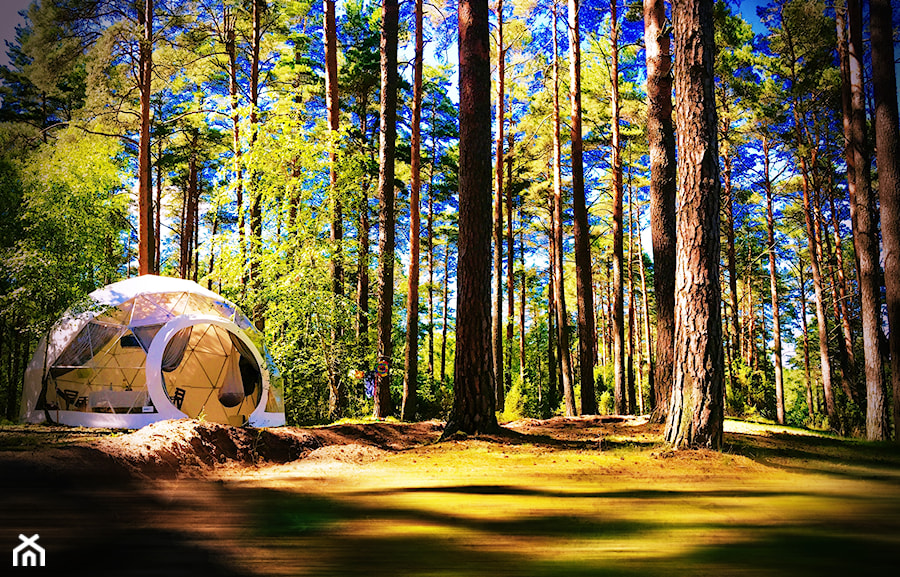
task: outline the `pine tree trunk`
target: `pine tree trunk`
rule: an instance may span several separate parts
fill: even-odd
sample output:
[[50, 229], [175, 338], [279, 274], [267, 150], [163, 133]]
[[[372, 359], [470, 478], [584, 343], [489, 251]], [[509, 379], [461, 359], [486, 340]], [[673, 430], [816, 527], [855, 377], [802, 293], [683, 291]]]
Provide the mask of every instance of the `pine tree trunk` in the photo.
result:
[[526, 292], [525, 250], [523, 235], [523, 228], [520, 223], [519, 241], [520, 247], [520, 264], [521, 268], [520, 279], [520, 295], [519, 318], [520, 341], [519, 362], [520, 382], [524, 391], [526, 379], [526, 329], [525, 320]]
[[764, 189], [766, 194], [767, 208], [767, 226], [770, 287], [773, 324], [773, 339], [776, 394], [776, 416], [779, 424], [785, 424], [785, 411], [783, 377], [781, 335], [777, 281], [778, 283], [775, 248], [773, 196], [770, 174], [769, 142], [767, 136], [763, 136]]
[[595, 321], [592, 285], [592, 263], [590, 245], [590, 234], [584, 186], [583, 167], [581, 92], [581, 62], [579, 16], [580, 0], [568, 0], [568, 7], [570, 90], [571, 116], [571, 152], [576, 278], [578, 317], [581, 414], [597, 414], [597, 407], [593, 371], [595, 359], [594, 344]]
[[392, 413], [391, 389], [392, 331], [392, 311], [393, 301], [395, 230], [395, 173], [396, 113], [398, 82], [397, 55], [399, 6], [396, 0], [384, 0], [382, 10], [381, 38], [380, 42], [381, 60], [381, 91], [378, 195], [379, 199], [379, 246], [378, 277], [379, 289], [377, 309], [378, 349], [378, 362], [388, 364], [386, 374], [378, 376], [375, 394], [374, 418], [385, 418]]
[[[847, 26], [847, 9], [845, 0], [837, 0], [835, 4], [835, 19], [837, 35], [837, 45], [840, 62], [841, 86], [842, 124], [844, 139], [844, 152], [847, 171], [846, 175], [849, 207], [851, 220], [851, 230], [854, 247], [855, 267], [858, 288], [860, 284], [860, 273], [861, 269], [857, 244], [857, 234], [858, 229], [856, 200], [857, 196], [857, 180], [855, 176], [855, 166], [856, 160], [852, 147], [853, 134], [852, 121], [852, 100], [850, 82], [849, 34]], [[846, 333], [844, 337], [845, 346], [848, 350], [848, 359], [853, 347], [853, 342], [851, 337], [850, 348], [846, 346]], [[854, 388], [851, 388], [851, 399]]]
[[139, 221], [138, 227], [139, 245], [138, 257], [140, 275], [151, 274], [154, 270], [155, 259], [154, 252], [155, 245], [152, 212], [152, 196], [150, 166], [150, 97], [152, 85], [153, 20], [154, 8], [153, 0], [145, 0], [143, 9], [139, 11], [139, 21], [143, 28], [143, 37], [140, 42], [139, 55], [140, 121], [138, 164], [138, 177], [139, 189], [138, 193]]
[[434, 248], [434, 169], [436, 161], [436, 148], [435, 107], [431, 109], [431, 155], [429, 169], [428, 204], [427, 239], [428, 275], [428, 384], [431, 389], [434, 379], [434, 276], [435, 259]]
[[[749, 319], [747, 331], [747, 366], [751, 367], [754, 371], [758, 369], [757, 361], [756, 334], [756, 316], [752, 278], [752, 269], [748, 264], [747, 271], [747, 282], [746, 282], [748, 302], [748, 311]], [[748, 263], [752, 262], [752, 245], [748, 244]]]
[[[259, 269], [262, 250], [262, 231], [261, 192], [258, 186], [253, 186], [252, 191], [252, 201], [250, 213], [251, 245], [249, 274], [253, 294], [256, 301], [254, 307], [254, 324], [258, 330], [264, 331], [264, 307], [260, 300], [261, 280], [259, 276]], [[253, 0], [252, 16], [253, 20], [251, 55], [250, 95], [250, 150], [253, 151], [258, 137], [258, 112], [259, 90], [260, 51], [261, 35], [261, 10], [264, 6], [264, 0]]]
[[193, 255], [193, 265], [192, 279], [195, 283], [198, 282], [199, 268], [199, 233], [200, 229], [199, 208], [199, 202], [202, 191], [202, 179], [198, 179], [197, 189], [194, 202], [193, 211], [194, 222], [193, 229], [194, 230]]
[[195, 154], [192, 150], [188, 162], [188, 184], [184, 192], [181, 228], [179, 270], [180, 278], [185, 279], [190, 278], [191, 266], [193, 258], [194, 223], [195, 201], [197, 194], [197, 167]]
[[611, 66], [610, 74], [611, 90], [611, 160], [613, 204], [612, 209], [613, 262], [613, 353], [615, 410], [617, 414], [626, 414], [629, 410], [626, 386], [625, 345], [623, 277], [623, 204], [622, 167], [620, 144], [618, 65], [618, 26], [616, 0], [611, 0], [610, 5], [611, 14], [610, 18]]
[[369, 214], [368, 181], [367, 179], [361, 188], [358, 210], [359, 215], [358, 242], [357, 287], [356, 337], [360, 352], [365, 357], [369, 347], [369, 245]]
[[210, 253], [207, 283], [207, 289], [212, 291], [213, 275], [215, 260], [215, 247], [216, 245], [215, 240], [218, 232], [219, 220], [219, 209], [218, 200], [214, 207], [213, 219], [211, 228], [210, 249]]
[[657, 306], [656, 363], [654, 370], [654, 409], [650, 420], [655, 423], [665, 422], [672, 388], [674, 363], [675, 241], [675, 221], [676, 169], [674, 126], [672, 119], [672, 86], [670, 44], [663, 0], [644, 0], [645, 40], [647, 71], [648, 113], [647, 123], [650, 163], [650, 201], [652, 244], [654, 259], [654, 286]]
[[804, 379], [806, 388], [809, 420], [811, 426], [815, 418], [815, 411], [813, 393], [810, 375], [810, 368], [807, 315], [804, 267], [802, 260], [799, 255], [799, 246], [798, 248], [798, 263], [800, 291], [801, 317], [801, 323], [803, 343], [804, 365]]
[[505, 385], [507, 391], [511, 389], [512, 383], [512, 365], [514, 341], [514, 322], [515, 314], [514, 310], [515, 292], [515, 257], [513, 227], [512, 157], [511, 155], [514, 144], [513, 134], [509, 134], [507, 138], [510, 155], [505, 158], [507, 172], [505, 201], [506, 199], [507, 229], [506, 236], [507, 258], [507, 313], [506, 336], [509, 352], [506, 356]]
[[889, 324], [890, 328], [889, 343], [893, 397], [894, 440], [900, 443], [900, 136], [898, 128], [898, 114], [895, 63], [892, 36], [892, 12], [889, 0], [870, 0], [870, 22], [875, 103], [874, 120], [877, 158], [881, 224], [884, 252], [884, 273]]
[[342, 205], [340, 193], [337, 187], [337, 165], [336, 156], [339, 125], [338, 77], [337, 56], [337, 34], [335, 18], [335, 0], [324, 0], [325, 17], [324, 21], [325, 73], [325, 92], [330, 141], [329, 148], [329, 189], [332, 205], [331, 240], [333, 252], [330, 265], [331, 270], [332, 292], [336, 295], [343, 296], [343, 269], [341, 257], [342, 249]]
[[443, 291], [442, 314], [443, 314], [442, 323], [441, 357], [440, 368], [440, 380], [443, 384], [446, 380], [446, 346], [447, 340], [448, 308], [449, 301], [448, 297], [449, 279], [449, 263], [450, 245], [448, 239], [445, 245], [444, 256], [444, 276]]
[[161, 167], [162, 157], [162, 140], [160, 137], [157, 141], [157, 155], [156, 188], [155, 215], [154, 222], [155, 226], [154, 241], [155, 239], [154, 264], [153, 268], [154, 274], [159, 274], [160, 265], [161, 223], [162, 184], [162, 171]]
[[883, 375], [883, 361], [879, 340], [879, 324], [881, 319], [878, 215], [875, 211], [875, 201], [869, 177], [869, 162], [863, 78], [862, 9], [860, 0], [848, 0], [849, 52], [849, 75], [851, 94], [851, 138], [850, 143], [854, 157], [854, 178], [856, 182], [856, 246], [859, 263], [860, 298], [866, 383], [866, 431], [868, 440], [883, 440], [889, 438], [888, 407], [885, 398]]
[[849, 292], [844, 271], [843, 243], [840, 231], [840, 225], [837, 214], [833, 195], [829, 195], [831, 217], [834, 239], [840, 309], [841, 313], [841, 323], [843, 339], [848, 361], [851, 367], [855, 367], [855, 354], [853, 348], [853, 341], [850, 318], [849, 301]]
[[[834, 254], [831, 243], [831, 238], [821, 204], [821, 191], [817, 190], [814, 196], [814, 214], [817, 238], [817, 242], [819, 246], [820, 262], [826, 262], [830, 265], [828, 271], [830, 282], [830, 290], [835, 321], [841, 326], [845, 324], [839, 300], [839, 286], [835, 269], [837, 268], [833, 258]], [[838, 357], [841, 370], [841, 387], [855, 403], [859, 397], [856, 391], [854, 373], [850, 359], [850, 355], [844, 339], [838, 339]], [[823, 246], [821, 245], [823, 238], [825, 242]]]
[[[832, 427], [839, 426], [832, 388], [832, 374], [828, 348], [828, 334], [825, 313], [824, 294], [817, 250], [815, 228], [813, 220], [808, 165], [806, 155], [803, 151], [802, 115], [799, 109], [800, 99], [796, 92], [791, 93], [791, 106], [793, 110], [796, 152], [800, 163], [803, 206], [808, 239], [810, 262], [816, 299], [816, 315], [819, 338], [819, 352], [826, 411]], [[790, 35], [788, 38], [788, 49], [791, 53], [791, 66], [790, 77], [795, 85], [799, 74], [796, 69], [798, 62]]]
[[7, 403], [6, 406], [6, 418], [12, 422], [16, 417], [16, 406], [17, 402], [16, 395], [16, 383], [12, 376], [2, 369], [3, 362], [9, 354], [6, 350], [7, 346], [6, 339], [6, 326], [2, 317], [0, 317], [0, 374], [3, 374], [3, 383], [5, 386]]
[[628, 290], [628, 340], [627, 375], [628, 413], [634, 415], [638, 405], [634, 367], [636, 350], [635, 345], [635, 311], [633, 265], [633, 191], [631, 187], [631, 173], [629, 169], [628, 206], [628, 256], [626, 269]]
[[415, 420], [417, 395], [418, 363], [419, 290], [420, 228], [420, 212], [419, 208], [421, 181], [420, 171], [421, 149], [421, 113], [423, 62], [422, 0], [415, 0], [415, 56], [412, 119], [411, 126], [411, 146], [410, 227], [410, 259], [408, 279], [407, 314], [404, 384], [401, 412], [401, 419], [405, 421]]
[[502, 0], [498, 0], [497, 10], [498, 34], [498, 81], [496, 159], [496, 184], [494, 208], [493, 237], [493, 265], [494, 269], [493, 284], [492, 339], [494, 380], [496, 388], [496, 409], [501, 412], [504, 407], [505, 393], [504, 388], [502, 318], [503, 290], [502, 286], [503, 238], [503, 150], [505, 103], [504, 76], [505, 72], [505, 54], [503, 46], [503, 29]]
[[[648, 397], [651, 414], [654, 412], [656, 399], [654, 376], [654, 362], [651, 345], [651, 334], [648, 295], [645, 274], [644, 256], [640, 230], [639, 228], [638, 239], [638, 258], [639, 258], [642, 299], [644, 327], [645, 333], [647, 362], [648, 364]], [[638, 222], [640, 222], [640, 211], [638, 214]]]
[[244, 234], [243, 181], [242, 150], [240, 140], [238, 101], [237, 66], [236, 53], [236, 17], [233, 9], [225, 8], [225, 47], [229, 62], [229, 89], [232, 125], [233, 149], [233, 160], [235, 177], [238, 247], [239, 245], [239, 260], [242, 272], [240, 277], [244, 278], [244, 268], [246, 259]]
[[577, 414], [574, 397], [570, 351], [568, 337], [568, 316], [565, 299], [562, 232], [563, 226], [563, 205], [561, 175], [560, 117], [558, 88], [559, 76], [559, 59], [557, 35], [557, 8], [554, 1], [553, 8], [553, 111], [554, 133], [553, 139], [554, 191], [553, 195], [554, 203], [553, 210], [554, 232], [554, 253], [556, 274], [554, 290], [557, 327], [557, 343], [562, 375], [562, 391], [566, 416], [573, 416]]
[[[330, 261], [330, 273], [332, 285], [332, 292], [338, 299], [344, 295], [343, 284], [342, 243], [343, 232], [341, 195], [337, 185], [337, 160], [336, 155], [339, 126], [338, 76], [337, 61], [337, 34], [335, 18], [335, 0], [323, 0], [324, 16], [325, 80], [325, 94], [329, 133], [329, 194], [332, 206], [330, 239], [332, 253]], [[329, 399], [329, 418], [334, 421], [343, 417], [346, 403], [344, 388], [339, 367], [339, 359], [330, 357], [328, 365]], [[332, 343], [337, 343], [341, 338], [341, 331], [335, 323], [331, 333]]]
[[491, 432], [497, 429], [495, 410], [495, 390], [490, 330], [491, 322], [491, 220], [490, 216], [491, 190], [490, 56], [487, 0], [460, 0], [459, 5], [459, 46], [460, 134], [459, 157], [459, 251], [457, 271], [458, 296], [456, 332], [456, 354], [454, 366], [454, 405], [443, 436], [459, 431], [468, 433]]
[[734, 221], [733, 192], [731, 178], [731, 158], [727, 151], [723, 154], [723, 166], [724, 170], [723, 177], [724, 195], [727, 204], [724, 211], [726, 218], [725, 228], [727, 245], [727, 262], [729, 281], [729, 291], [731, 314], [732, 329], [734, 337], [732, 344], [732, 358], [743, 358], [743, 352], [740, 345], [741, 341], [742, 329], [739, 316], [740, 309], [737, 288], [737, 272]]
[[810, 263], [812, 271], [814, 290], [816, 298], [816, 309], [817, 325], [819, 332], [819, 343], [820, 361], [827, 413], [832, 422], [832, 426], [836, 426], [838, 417], [834, 401], [831, 385], [831, 368], [828, 350], [828, 336], [824, 300], [825, 299], [818, 259], [816, 237], [812, 214], [812, 207], [809, 199], [810, 195], [805, 156], [801, 156], [801, 165], [804, 209], [809, 245]]
[[[553, 200], [551, 195], [550, 220], [550, 230], [548, 236], [548, 341], [547, 357], [548, 361], [548, 391], [546, 405], [541, 407], [549, 415], [555, 405], [557, 383], [559, 380], [557, 362], [557, 349], [555, 325], [556, 313], [555, 284], [555, 234]], [[546, 413], [542, 412], [542, 416]]]
[[724, 416], [724, 374], [719, 277], [719, 205], [720, 201], [713, 64], [714, 55], [713, 0], [675, 0], [673, 9], [675, 42], [675, 71], [677, 103], [678, 175], [680, 208], [677, 230], [675, 364], [674, 381], [665, 437], [667, 442], [675, 446], [721, 448]]
[[[367, 174], [363, 179], [357, 208], [359, 220], [357, 234], [358, 245], [357, 278], [357, 286], [356, 339], [361, 358], [368, 356], [369, 342], [369, 307], [370, 285], [369, 271], [370, 259], [370, 243], [369, 235], [370, 231], [368, 190], [371, 182]], [[364, 90], [357, 94], [359, 128], [362, 142], [366, 143], [368, 138], [367, 115], [368, 90]]]

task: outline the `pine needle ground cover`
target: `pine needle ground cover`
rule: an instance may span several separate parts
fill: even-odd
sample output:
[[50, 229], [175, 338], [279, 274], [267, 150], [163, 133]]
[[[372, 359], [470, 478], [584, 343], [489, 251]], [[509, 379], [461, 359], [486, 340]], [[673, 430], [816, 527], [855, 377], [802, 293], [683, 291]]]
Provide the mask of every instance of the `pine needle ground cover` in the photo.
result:
[[[122, 468], [129, 451], [112, 452], [108, 446], [137, 447], [127, 435], [84, 442], [59, 433], [36, 445], [28, 428], [0, 431], [0, 463], [4, 469], [0, 516], [7, 533], [40, 530], [51, 562], [66, 559], [83, 569], [129, 575], [136, 570], [133, 554], [149, 561], [140, 569], [181, 574], [243, 575], [569, 575], [820, 575], [892, 572], [900, 560], [900, 450], [895, 446], [817, 436], [798, 430], [728, 421], [725, 451], [668, 451], [661, 442], [661, 429], [642, 420], [558, 419], [509, 423], [505, 434], [488, 437], [458, 437], [438, 443], [440, 424], [345, 424], [322, 429], [292, 430], [299, 457], [261, 460], [258, 455], [277, 455], [271, 437], [252, 439], [238, 432], [229, 446], [229, 428], [192, 427], [202, 446], [185, 433], [181, 446], [206, 456], [196, 462], [178, 458], [176, 445], [154, 446], [152, 436], [140, 437], [143, 468]], [[148, 466], [147, 452], [168, 452], [169, 463], [189, 463], [177, 471]]]

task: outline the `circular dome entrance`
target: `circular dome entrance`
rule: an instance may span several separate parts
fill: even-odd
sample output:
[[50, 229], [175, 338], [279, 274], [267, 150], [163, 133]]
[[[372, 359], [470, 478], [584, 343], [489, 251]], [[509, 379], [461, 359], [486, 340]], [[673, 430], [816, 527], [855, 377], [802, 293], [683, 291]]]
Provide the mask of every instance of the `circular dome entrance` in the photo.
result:
[[170, 337], [165, 347], [161, 362], [161, 371], [164, 391], [172, 404], [188, 417], [238, 425], [246, 423], [250, 415], [258, 406], [262, 389], [262, 375], [254, 355], [243, 340], [222, 325], [201, 322], [183, 328]]

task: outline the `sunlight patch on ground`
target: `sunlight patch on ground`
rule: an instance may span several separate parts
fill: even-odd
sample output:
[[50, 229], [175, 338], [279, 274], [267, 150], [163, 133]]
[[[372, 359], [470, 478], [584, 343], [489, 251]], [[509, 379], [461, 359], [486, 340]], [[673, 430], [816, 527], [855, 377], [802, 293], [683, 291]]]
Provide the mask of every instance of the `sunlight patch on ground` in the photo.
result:
[[831, 435], [818, 431], [774, 424], [752, 422], [727, 418], [724, 423], [724, 431], [727, 433], [736, 433], [756, 435], [783, 434], [820, 437], [825, 438], [836, 438]]

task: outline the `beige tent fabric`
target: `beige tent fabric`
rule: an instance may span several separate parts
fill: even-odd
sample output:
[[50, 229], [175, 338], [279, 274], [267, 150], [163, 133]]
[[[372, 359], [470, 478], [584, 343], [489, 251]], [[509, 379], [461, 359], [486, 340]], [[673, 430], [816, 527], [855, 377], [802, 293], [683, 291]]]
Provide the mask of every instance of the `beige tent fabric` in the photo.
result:
[[[90, 300], [70, 310], [41, 342], [26, 372], [22, 409], [23, 421], [39, 422], [45, 419], [72, 425], [138, 427], [161, 418], [175, 418], [179, 415], [236, 425], [252, 423], [268, 426], [284, 424], [284, 407], [281, 380], [262, 347], [261, 336], [235, 305], [191, 281], [147, 275], [115, 283], [91, 293]], [[157, 350], [153, 368], [147, 364], [151, 348]], [[148, 382], [150, 372], [156, 375]]]
[[[173, 370], [164, 374], [166, 393], [184, 414], [203, 418], [210, 421], [241, 425], [245, 423], [259, 402], [260, 394], [259, 386], [249, 395], [245, 396], [239, 367], [240, 353], [233, 345], [226, 329], [210, 324], [198, 324], [193, 326], [189, 341], [180, 364]], [[174, 337], [167, 346], [173, 347]]]

